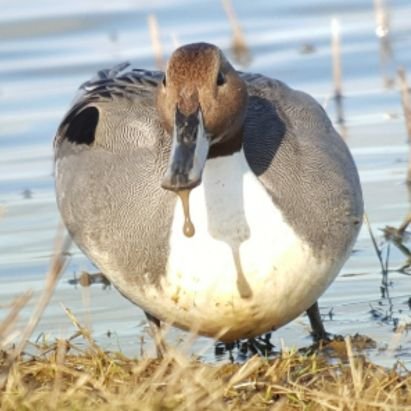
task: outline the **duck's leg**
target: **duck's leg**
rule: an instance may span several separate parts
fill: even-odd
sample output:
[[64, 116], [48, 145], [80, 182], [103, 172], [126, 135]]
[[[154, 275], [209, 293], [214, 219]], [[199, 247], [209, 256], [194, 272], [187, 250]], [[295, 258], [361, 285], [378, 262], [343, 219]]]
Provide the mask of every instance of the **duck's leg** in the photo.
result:
[[144, 311], [150, 327], [150, 333], [155, 342], [157, 357], [159, 358], [163, 358], [165, 354], [166, 350], [166, 345], [163, 338], [160, 320], [153, 316], [147, 312]]
[[324, 340], [329, 339], [329, 335], [326, 331], [323, 324], [318, 306], [318, 302], [316, 302], [306, 311], [309, 319], [312, 330], [312, 335], [315, 341]]

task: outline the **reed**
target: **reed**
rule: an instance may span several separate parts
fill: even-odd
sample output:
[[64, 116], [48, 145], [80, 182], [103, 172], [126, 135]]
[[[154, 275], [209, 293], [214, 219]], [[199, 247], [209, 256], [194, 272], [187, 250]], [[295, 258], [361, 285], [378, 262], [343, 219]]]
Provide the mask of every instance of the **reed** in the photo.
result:
[[[19, 341], [7, 356], [7, 358], [0, 369], [0, 390], [4, 388], [7, 382], [12, 368], [15, 362], [19, 357], [27, 344], [29, 339], [43, 314], [52, 296], [58, 280], [65, 266], [67, 253], [71, 242], [68, 238], [64, 239], [64, 229], [61, 223], [57, 232], [53, 256], [51, 260], [49, 270], [46, 276], [45, 286], [28, 322], [20, 335]], [[10, 314], [6, 318], [3, 322], [5, 328], [7, 329], [10, 318], [14, 318], [26, 301], [27, 297], [21, 296], [22, 300], [16, 303]]]
[[[408, 138], [409, 145], [411, 145], [411, 107], [410, 89], [408, 83], [406, 71], [402, 66], [398, 70], [398, 75], [400, 87], [403, 111]], [[410, 147], [408, 161], [407, 177], [406, 180], [408, 184], [411, 184], [411, 146]]]
[[245, 66], [251, 62], [251, 53], [249, 48], [246, 42], [244, 33], [242, 28], [237, 17], [231, 0], [222, 0], [222, 4], [230, 25], [232, 32], [231, 52], [236, 62], [244, 66]]
[[342, 81], [341, 49], [341, 45], [340, 24], [337, 18], [332, 18], [331, 23], [331, 47], [332, 65], [334, 88], [334, 98], [336, 110], [336, 120], [337, 124], [342, 125], [345, 123], [344, 114], [343, 104]]
[[150, 37], [154, 55], [156, 67], [160, 70], [165, 70], [165, 62], [162, 44], [161, 42], [159, 26], [157, 18], [154, 14], [150, 14], [147, 19]]
[[411, 213], [408, 213], [399, 227], [387, 226], [382, 230], [383, 232], [385, 241], [386, 241], [392, 244], [404, 255], [406, 259], [404, 263], [399, 268], [395, 268], [390, 271], [402, 272], [400, 273], [410, 274], [411, 260], [411, 251], [407, 243], [409, 239], [409, 232], [406, 231], [408, 227], [411, 223]]
[[386, 88], [392, 87], [395, 82], [395, 78], [392, 72], [393, 62], [394, 60], [390, 34], [391, 30], [390, 25], [390, 19], [388, 9], [385, 0], [374, 0], [374, 8], [376, 23], [376, 34], [379, 40], [379, 47], [380, 65], [383, 79], [383, 83]]

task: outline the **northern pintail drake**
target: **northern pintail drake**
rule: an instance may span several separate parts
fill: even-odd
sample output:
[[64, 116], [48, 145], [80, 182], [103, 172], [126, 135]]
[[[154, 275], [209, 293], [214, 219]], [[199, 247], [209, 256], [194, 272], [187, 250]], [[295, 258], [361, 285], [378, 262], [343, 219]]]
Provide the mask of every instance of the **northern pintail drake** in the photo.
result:
[[317, 300], [335, 278], [350, 253], [362, 223], [363, 199], [357, 171], [350, 153], [321, 106], [309, 95], [292, 89], [280, 81], [256, 74], [238, 72], [230, 64], [220, 49], [211, 44], [197, 43], [178, 48], [171, 56], [165, 73], [159, 71], [129, 70], [125, 64], [99, 72], [97, 77], [81, 86], [79, 95], [59, 127], [55, 141], [55, 175], [58, 206], [67, 229], [78, 246], [128, 299], [142, 308], [152, 322], [158, 325], [161, 321], [227, 342], [259, 335], [282, 326], [307, 310], [315, 332], [324, 332], [318, 313]]

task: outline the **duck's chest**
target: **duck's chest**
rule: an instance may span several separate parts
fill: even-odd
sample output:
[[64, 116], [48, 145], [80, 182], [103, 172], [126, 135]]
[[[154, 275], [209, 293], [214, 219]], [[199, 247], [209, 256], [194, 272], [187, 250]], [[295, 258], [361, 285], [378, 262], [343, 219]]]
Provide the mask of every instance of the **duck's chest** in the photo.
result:
[[128, 284], [122, 275], [117, 276], [117, 285], [128, 297], [157, 318], [187, 329], [192, 329], [201, 334], [216, 336], [228, 341], [241, 337], [257, 335], [286, 323], [308, 308], [322, 293], [337, 273], [340, 266], [331, 260], [319, 260], [314, 256], [310, 247], [295, 233], [258, 179], [250, 170], [242, 152], [230, 157], [208, 161], [204, 171], [202, 184], [191, 192], [190, 203], [191, 218], [195, 228], [195, 235], [189, 238], [183, 234], [184, 216], [182, 204], [177, 200], [172, 217], [166, 268], [158, 283], [141, 286]]
[[276, 271], [298, 266], [307, 258], [308, 249], [283, 217], [283, 213], [279, 210], [266, 190], [250, 169], [243, 153], [240, 152], [231, 156], [208, 160], [204, 171], [202, 184], [191, 192], [189, 201], [192, 221], [195, 228], [195, 235], [189, 239], [183, 234], [184, 216], [182, 204], [177, 202], [174, 212], [169, 243], [169, 255], [166, 279], [167, 284], [179, 284], [183, 289], [212, 290], [220, 289], [221, 292], [230, 294], [238, 292], [241, 297], [247, 297], [253, 289], [263, 283], [265, 279]]

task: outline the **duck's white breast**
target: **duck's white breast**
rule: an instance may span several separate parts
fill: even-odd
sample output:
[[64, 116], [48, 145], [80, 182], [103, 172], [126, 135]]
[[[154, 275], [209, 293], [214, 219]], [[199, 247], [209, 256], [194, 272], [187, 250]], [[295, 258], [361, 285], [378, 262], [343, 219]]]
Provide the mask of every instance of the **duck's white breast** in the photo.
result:
[[198, 332], [213, 335], [225, 329], [224, 338], [228, 340], [242, 336], [259, 334], [272, 328], [281, 326], [297, 316], [315, 302], [335, 276], [343, 262], [320, 261], [314, 256], [310, 248], [284, 219], [282, 213], [249, 167], [242, 151], [231, 156], [208, 160], [204, 171], [202, 184], [191, 192], [190, 200], [191, 219], [195, 227], [195, 235], [189, 239], [183, 234], [184, 216], [181, 201], [176, 203], [170, 238], [170, 249], [167, 272], [161, 283], [162, 293], [148, 289], [143, 303], [147, 309], [160, 317], [184, 328], [198, 327]]

